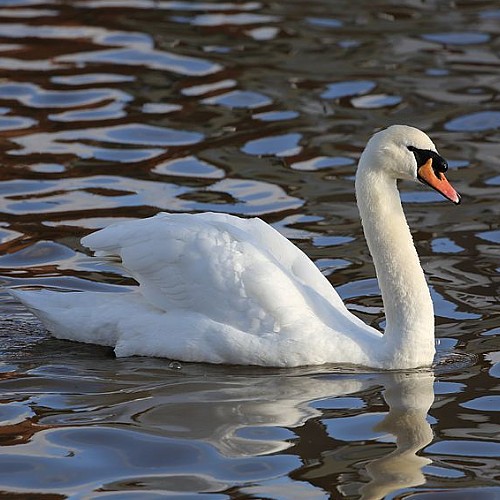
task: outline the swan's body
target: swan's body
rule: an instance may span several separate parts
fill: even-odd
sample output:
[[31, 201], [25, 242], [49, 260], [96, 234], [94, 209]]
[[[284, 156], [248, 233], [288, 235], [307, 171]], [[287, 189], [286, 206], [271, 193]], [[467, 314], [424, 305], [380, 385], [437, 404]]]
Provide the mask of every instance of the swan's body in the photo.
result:
[[[434, 354], [434, 321], [432, 301], [402, 209], [396, 183], [398, 178], [421, 178], [458, 204], [459, 197], [439, 172], [439, 158], [430, 139], [422, 132], [410, 127], [394, 126], [375, 135], [369, 142], [360, 160], [356, 180], [356, 193], [364, 230], [376, 267], [387, 317], [387, 327], [384, 335], [351, 314], [327, 280], [305, 254], [263, 221], [211, 213], [193, 215], [161, 213], [152, 218], [116, 224], [83, 238], [82, 243], [94, 251], [97, 257], [118, 259], [140, 285], [132, 292], [118, 293], [31, 291], [13, 291], [58, 338], [114, 346], [117, 356], [141, 355], [165, 357], [187, 361], [269, 366], [289, 366], [347, 363], [385, 369], [408, 368], [431, 365]], [[434, 160], [427, 162], [424, 153]]]

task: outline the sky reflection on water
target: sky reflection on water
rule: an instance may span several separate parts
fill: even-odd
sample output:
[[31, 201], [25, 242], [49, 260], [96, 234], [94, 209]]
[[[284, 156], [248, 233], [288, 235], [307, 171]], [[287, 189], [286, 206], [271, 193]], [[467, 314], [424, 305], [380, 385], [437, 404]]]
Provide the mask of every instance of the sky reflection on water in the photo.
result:
[[114, 359], [107, 349], [53, 340], [21, 306], [2, 292], [0, 383], [0, 491], [15, 498], [100, 497], [173, 498], [431, 498], [437, 494], [495, 499], [500, 493], [498, 477], [498, 380], [500, 376], [498, 259], [500, 242], [498, 222], [500, 114], [494, 104], [499, 89], [497, 44], [499, 9], [492, 1], [475, 4], [336, 2], [198, 2], [135, 0], [96, 0], [70, 3], [45, 0], [8, 0], [0, 7], [0, 119], [2, 174], [0, 181], [0, 269], [3, 285], [40, 285], [66, 289], [121, 291], [132, 283], [112, 267], [90, 264], [78, 240], [90, 231], [113, 222], [152, 215], [160, 210], [226, 212], [263, 218], [305, 250], [324, 272], [352, 310], [369, 323], [384, 326], [382, 305], [354, 203], [353, 175], [360, 152], [373, 130], [395, 123], [409, 123], [427, 131], [450, 164], [450, 178], [463, 196], [463, 205], [455, 209], [433, 193], [402, 182], [402, 198], [435, 302], [438, 344], [437, 366], [433, 372], [378, 374], [329, 367], [286, 371], [192, 365], [153, 359]]

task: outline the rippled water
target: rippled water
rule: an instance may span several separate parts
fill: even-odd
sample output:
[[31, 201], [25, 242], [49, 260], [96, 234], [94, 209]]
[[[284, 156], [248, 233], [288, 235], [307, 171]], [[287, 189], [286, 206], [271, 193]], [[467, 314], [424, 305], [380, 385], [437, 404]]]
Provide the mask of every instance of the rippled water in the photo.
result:
[[378, 288], [361, 231], [353, 194], [353, 174], [361, 149], [375, 129], [394, 123], [414, 124], [429, 133], [451, 165], [450, 178], [464, 197], [459, 208], [416, 186], [402, 183], [402, 197], [435, 301], [439, 344], [437, 366], [433, 371], [388, 374], [341, 372], [335, 366], [312, 370], [266, 370], [195, 365], [145, 358], [115, 359], [108, 349], [52, 340], [35, 319], [3, 292], [1, 298], [0, 423], [0, 493], [9, 498], [275, 498], [500, 498], [498, 421], [500, 368], [498, 284], [500, 232], [498, 228], [500, 112], [498, 108], [500, 10], [495, 2], [288, 1], [197, 2], [141, 0], [3, 0], [0, 5], [0, 211], [0, 272], [4, 285], [33, 284], [77, 289], [117, 289], [129, 280], [88, 263], [78, 239], [113, 221], [152, 215], [158, 211], [219, 211], [262, 217], [303, 248], [326, 274], [353, 311], [375, 326], [384, 320]]

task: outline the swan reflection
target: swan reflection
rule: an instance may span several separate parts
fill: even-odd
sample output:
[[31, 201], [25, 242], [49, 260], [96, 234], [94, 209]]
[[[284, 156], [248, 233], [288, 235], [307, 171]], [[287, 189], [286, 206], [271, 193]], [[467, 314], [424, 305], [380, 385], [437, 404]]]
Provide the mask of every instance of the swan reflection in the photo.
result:
[[[111, 490], [128, 488], [119, 478], [127, 477], [127, 485], [138, 483], [177, 491], [177, 477], [194, 486], [202, 479], [210, 491], [224, 491], [230, 485], [233, 491], [259, 498], [290, 497], [291, 493], [304, 490], [308, 499], [330, 492], [336, 496], [354, 496], [369, 499], [383, 498], [389, 492], [425, 483], [422, 468], [430, 461], [417, 453], [432, 440], [432, 432], [426, 416], [434, 397], [432, 372], [365, 373], [311, 372], [307, 369], [271, 370], [186, 364], [174, 370], [160, 360], [129, 359], [112, 362], [107, 358], [88, 360], [84, 356], [67, 365], [71, 358], [65, 357], [66, 369], [58, 362], [29, 367], [30, 379], [11, 377], [0, 381], [4, 389], [19, 395], [18, 409], [25, 412], [27, 403], [32, 413], [4, 430], [26, 438], [0, 450], [0, 464], [18, 463], [39, 471], [31, 477], [31, 488], [43, 490], [50, 486], [50, 470], [65, 470], [65, 479], [59, 484], [60, 492], [75, 487], [75, 478], [89, 495], [104, 483]], [[24, 468], [7, 479], [14, 484], [25, 482]], [[40, 388], [35, 397], [27, 402], [22, 394], [32, 393], [34, 387]]]
[[[122, 418], [133, 419], [142, 429], [171, 438], [193, 440], [209, 443], [223, 456], [234, 459], [286, 454], [296, 456], [303, 465], [290, 472], [291, 479], [303, 481], [327, 491], [334, 489], [348, 495], [357, 494], [366, 499], [382, 498], [391, 491], [425, 483], [422, 468], [431, 461], [418, 455], [419, 451], [432, 441], [433, 435], [426, 415], [434, 400], [434, 374], [430, 371], [397, 372], [360, 374], [330, 373], [307, 373], [307, 369], [288, 372], [250, 371], [247, 375], [233, 369], [206, 368], [205, 377], [200, 377], [199, 365], [184, 365], [183, 373], [174, 384], [170, 383], [155, 388], [150, 398], [136, 399], [131, 406], [129, 399], [120, 404]], [[354, 484], [352, 480], [352, 472], [357, 470], [359, 475]]]
[[407, 376], [403, 374], [395, 375], [394, 384], [388, 384], [384, 393], [384, 398], [389, 406], [389, 412], [378, 428], [396, 436], [397, 448], [389, 454], [369, 463], [366, 468], [372, 481], [361, 489], [363, 493], [362, 498], [382, 498], [396, 488], [416, 486], [426, 483], [422, 468], [431, 463], [430, 459], [416, 455], [420, 450], [432, 441], [433, 435], [431, 428], [426, 419], [428, 411], [434, 399], [433, 383], [434, 376]]
[[[416, 454], [433, 440], [433, 434], [427, 419], [427, 413], [434, 399], [434, 376], [432, 372], [388, 373], [377, 380], [383, 384], [382, 396], [388, 406], [388, 412], [380, 419], [371, 429], [364, 429], [356, 442], [343, 441], [338, 437], [324, 441], [328, 446], [320, 450], [316, 458], [307, 460], [304, 466], [292, 473], [292, 478], [310, 482], [327, 490], [333, 488], [347, 496], [358, 495], [363, 499], [379, 499], [396, 490], [424, 484], [426, 480], [421, 469], [432, 461]], [[366, 440], [364, 434], [373, 432], [376, 439]], [[397, 447], [387, 445], [393, 435]], [[359, 469], [359, 476], [354, 482], [352, 472]], [[335, 419], [326, 429], [335, 429]], [[369, 385], [365, 390], [365, 395], [370, 393]], [[362, 427], [366, 417], [358, 425]], [[355, 414], [351, 419], [358, 418]]]

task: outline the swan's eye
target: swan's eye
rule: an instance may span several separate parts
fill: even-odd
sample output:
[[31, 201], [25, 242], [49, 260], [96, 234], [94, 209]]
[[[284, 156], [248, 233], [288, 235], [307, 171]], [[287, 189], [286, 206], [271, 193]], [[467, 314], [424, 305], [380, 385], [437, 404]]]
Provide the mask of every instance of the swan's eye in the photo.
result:
[[407, 146], [408, 150], [409, 150], [414, 154], [417, 164], [417, 168], [419, 168], [423, 165], [430, 159], [432, 159], [432, 167], [438, 178], [440, 178], [440, 173], [445, 173], [448, 169], [448, 165], [446, 160], [436, 152], [429, 150], [420, 149], [413, 146]]

